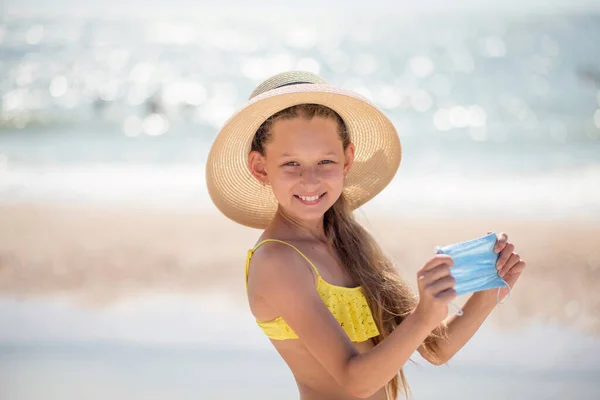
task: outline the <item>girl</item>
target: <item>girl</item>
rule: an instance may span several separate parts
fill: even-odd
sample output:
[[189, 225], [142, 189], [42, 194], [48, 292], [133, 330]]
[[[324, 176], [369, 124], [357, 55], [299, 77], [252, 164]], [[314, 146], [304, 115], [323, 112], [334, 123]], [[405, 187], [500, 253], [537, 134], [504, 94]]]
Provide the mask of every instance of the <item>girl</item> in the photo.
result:
[[[456, 297], [450, 272], [453, 261], [449, 255], [438, 254], [429, 259], [417, 273], [418, 297], [408, 286], [368, 232], [354, 219], [352, 211], [380, 192], [392, 179], [400, 164], [401, 146], [395, 127], [374, 105], [358, 94], [328, 85], [321, 77], [308, 72], [290, 71], [267, 79], [255, 89], [246, 105], [227, 122], [218, 134], [209, 153], [206, 176], [209, 193], [216, 206], [229, 218], [241, 224], [264, 230], [258, 241], [246, 256], [246, 286], [250, 308], [257, 322], [294, 374], [302, 400], [369, 398], [374, 400], [395, 399], [400, 389], [408, 396], [408, 387], [402, 368], [415, 350], [434, 365], [444, 364], [468, 341], [497, 303], [496, 290], [486, 290], [473, 294], [463, 308], [463, 316], [447, 320], [449, 302]], [[497, 264], [500, 276], [512, 287], [525, 266], [503, 233], [496, 243], [495, 252], [501, 252]]]

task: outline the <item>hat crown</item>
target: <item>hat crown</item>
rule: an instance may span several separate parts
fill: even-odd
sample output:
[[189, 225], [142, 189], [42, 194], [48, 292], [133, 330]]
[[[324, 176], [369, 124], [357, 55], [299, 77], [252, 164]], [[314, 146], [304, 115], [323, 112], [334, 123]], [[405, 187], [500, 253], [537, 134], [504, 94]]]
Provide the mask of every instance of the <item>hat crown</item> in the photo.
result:
[[261, 94], [274, 89], [285, 86], [297, 84], [328, 84], [328, 82], [317, 74], [307, 71], [286, 71], [273, 76], [260, 83], [254, 90], [249, 97], [249, 100]]

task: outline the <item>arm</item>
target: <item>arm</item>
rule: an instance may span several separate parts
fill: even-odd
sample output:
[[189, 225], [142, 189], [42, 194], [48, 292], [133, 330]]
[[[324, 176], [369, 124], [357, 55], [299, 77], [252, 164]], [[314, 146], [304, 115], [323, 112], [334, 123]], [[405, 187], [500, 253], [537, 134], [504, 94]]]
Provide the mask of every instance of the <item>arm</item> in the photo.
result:
[[[303, 259], [293, 250], [287, 246], [275, 245], [264, 247], [254, 255], [249, 275], [249, 284], [250, 290], [263, 298], [288, 324], [294, 331], [310, 353], [321, 363], [337, 382], [355, 397], [369, 397], [395, 376], [413, 353], [429, 334], [435, 325], [418, 313], [411, 314], [383, 341], [366, 353], [360, 353], [349, 339], [334, 317], [324, 304], [315, 289], [315, 282], [311, 270]], [[436, 302], [445, 302], [440, 309], [447, 307], [447, 303], [456, 295], [451, 288], [453, 282], [445, 281], [437, 285], [437, 289], [446, 288], [452, 291], [440, 297]], [[441, 263], [442, 257], [430, 262], [432, 268]], [[449, 270], [446, 266], [445, 273], [449, 276]]]
[[[438, 340], [436, 344], [440, 347], [444, 363], [451, 359], [470, 339], [478, 329], [497, 304], [497, 289], [494, 288], [483, 291], [474, 293], [468, 300], [463, 308], [463, 317], [452, 316], [447, 322], [448, 330], [448, 340]], [[501, 233], [494, 248], [494, 252], [499, 253], [499, 257], [496, 264], [499, 274], [512, 289], [526, 266], [526, 262], [520, 259], [519, 255], [513, 252], [515, 247], [512, 243], [508, 242], [508, 237], [505, 233]], [[500, 288], [500, 298], [504, 298], [508, 293], [508, 288]], [[422, 348], [419, 348], [420, 353], [423, 355]], [[432, 362], [437, 365], [441, 364]]]
[[496, 293], [484, 292], [476, 292], [468, 299], [463, 308], [463, 316], [454, 315], [448, 318], [444, 323], [447, 327], [447, 339], [443, 340], [439, 339], [436, 342], [441, 352], [440, 357], [443, 362], [437, 362], [428, 358], [422, 347], [419, 347], [420, 354], [431, 363], [437, 365], [441, 365], [447, 362], [468, 342], [497, 304]]

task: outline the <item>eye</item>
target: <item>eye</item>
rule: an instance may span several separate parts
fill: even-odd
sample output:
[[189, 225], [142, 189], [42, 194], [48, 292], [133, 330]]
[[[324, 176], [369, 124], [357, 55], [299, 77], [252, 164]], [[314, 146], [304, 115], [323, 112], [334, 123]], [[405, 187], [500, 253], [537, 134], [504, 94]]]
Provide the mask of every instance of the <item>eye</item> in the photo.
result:
[[285, 163], [281, 166], [296, 166], [300, 165], [298, 163], [294, 161], [290, 161], [290, 162]]
[[319, 163], [324, 164], [334, 164], [335, 162], [331, 160], [323, 160]]

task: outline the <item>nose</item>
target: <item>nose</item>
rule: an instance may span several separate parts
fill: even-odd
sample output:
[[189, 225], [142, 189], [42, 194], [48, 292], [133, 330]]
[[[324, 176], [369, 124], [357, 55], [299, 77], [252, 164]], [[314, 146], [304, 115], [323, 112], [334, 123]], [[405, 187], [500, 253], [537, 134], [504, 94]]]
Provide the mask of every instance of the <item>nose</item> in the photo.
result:
[[306, 188], [310, 190], [309, 188], [314, 188], [318, 186], [320, 182], [319, 176], [316, 168], [311, 167], [307, 167], [302, 170], [301, 175], [301, 182]]

